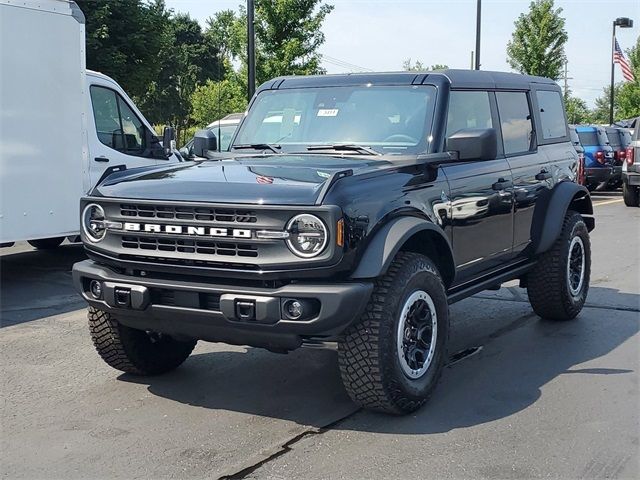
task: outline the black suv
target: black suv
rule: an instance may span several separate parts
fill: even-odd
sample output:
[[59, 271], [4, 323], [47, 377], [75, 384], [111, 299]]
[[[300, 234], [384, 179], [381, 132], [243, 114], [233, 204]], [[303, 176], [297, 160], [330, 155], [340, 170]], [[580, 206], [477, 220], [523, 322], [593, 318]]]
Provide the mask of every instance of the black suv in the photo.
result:
[[160, 374], [181, 365], [199, 340], [255, 346], [283, 353], [304, 346], [337, 342], [340, 370], [346, 390], [357, 404], [383, 412], [406, 413], [421, 406], [437, 383], [448, 357], [449, 304], [512, 279], [521, 279], [535, 313], [552, 320], [569, 320], [579, 313], [587, 296], [590, 272], [590, 232], [595, 225], [589, 191], [575, 183], [578, 156], [570, 140], [559, 87], [549, 79], [503, 73], [451, 70], [438, 73], [393, 73], [277, 78], [259, 87], [227, 153], [217, 155], [214, 131], [197, 136], [194, 149], [209, 160], [118, 172], [105, 179], [81, 203], [82, 236], [89, 259], [73, 266], [74, 283], [88, 303], [91, 336], [100, 356], [114, 368], [137, 375]]

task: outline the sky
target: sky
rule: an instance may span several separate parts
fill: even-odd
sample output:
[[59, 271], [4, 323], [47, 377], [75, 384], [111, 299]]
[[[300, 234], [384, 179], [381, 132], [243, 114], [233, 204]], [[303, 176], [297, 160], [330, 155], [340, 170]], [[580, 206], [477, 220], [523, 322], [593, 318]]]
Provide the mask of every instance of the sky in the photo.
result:
[[[360, 68], [378, 71], [398, 71], [406, 59], [419, 60], [425, 65], [445, 64], [452, 68], [470, 68], [471, 52], [475, 46], [476, 0], [324, 0], [335, 7], [326, 19], [323, 28], [326, 40], [320, 51], [324, 56], [323, 65], [328, 73], [342, 73]], [[636, 22], [633, 29], [617, 29], [617, 39], [623, 50], [632, 46], [640, 34], [640, 0], [556, 0], [556, 7], [562, 7], [569, 39], [566, 46], [569, 86], [573, 94], [585, 100], [590, 107], [602, 92], [602, 88], [610, 83], [610, 69], [612, 22], [617, 17], [630, 17]], [[506, 59], [506, 47], [514, 28], [514, 22], [520, 14], [528, 10], [529, 0], [482, 0], [481, 68], [487, 70], [511, 71]], [[188, 13], [204, 26], [206, 19], [221, 10], [230, 9], [236, 10], [243, 0], [166, 0], [167, 7], [179, 12]], [[616, 81], [622, 80], [620, 68], [616, 65]]]

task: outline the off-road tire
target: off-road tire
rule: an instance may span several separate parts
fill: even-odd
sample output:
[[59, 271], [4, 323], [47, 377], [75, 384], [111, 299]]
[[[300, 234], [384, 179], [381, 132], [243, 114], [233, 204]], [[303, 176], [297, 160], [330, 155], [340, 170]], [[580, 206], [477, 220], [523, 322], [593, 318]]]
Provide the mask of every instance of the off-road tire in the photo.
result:
[[629, 186], [627, 183], [623, 183], [623, 197], [625, 205], [631, 207], [636, 207], [640, 206], [640, 187]]
[[[527, 276], [527, 288], [529, 301], [535, 313], [545, 319], [562, 321], [574, 319], [581, 311], [585, 303], [589, 287], [591, 259], [590, 241], [588, 229], [583, 219], [579, 213], [572, 211], [568, 211], [564, 219], [560, 235], [549, 251], [541, 254], [535, 267]], [[579, 236], [582, 242], [585, 261], [582, 287], [575, 295], [570, 292], [567, 270], [567, 264], [569, 260], [569, 248], [574, 236]]]
[[[449, 332], [448, 305], [445, 287], [440, 274], [433, 262], [426, 257], [415, 253], [400, 252], [393, 261], [385, 275], [376, 279], [373, 293], [363, 315], [343, 334], [338, 343], [339, 364], [342, 380], [346, 390], [354, 402], [367, 409], [394, 414], [405, 414], [417, 410], [426, 402], [439, 380], [447, 358], [446, 350]], [[423, 375], [416, 379], [411, 379], [403, 372], [397, 352], [397, 331], [403, 306], [412, 293], [419, 290], [426, 292], [432, 298], [437, 316], [436, 348], [430, 364]]]
[[188, 357], [196, 345], [196, 341], [178, 341], [167, 335], [153, 336], [144, 331], [131, 328], [121, 324], [110, 314], [89, 306], [88, 315], [90, 333], [94, 345], [101, 358], [112, 368], [134, 375], [156, 375], [168, 372], [180, 366]]
[[66, 237], [56, 237], [52, 238], [49, 238], [33, 240], [29, 240], [28, 243], [35, 248], [39, 250], [47, 250], [56, 248], [61, 245], [65, 238]]

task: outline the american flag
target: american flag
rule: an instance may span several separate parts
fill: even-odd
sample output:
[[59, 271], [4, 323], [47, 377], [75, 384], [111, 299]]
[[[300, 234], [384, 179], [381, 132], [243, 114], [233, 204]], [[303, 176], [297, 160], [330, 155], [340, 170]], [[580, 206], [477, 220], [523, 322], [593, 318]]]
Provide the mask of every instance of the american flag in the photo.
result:
[[623, 74], [624, 79], [627, 81], [634, 81], [635, 78], [633, 72], [618, 43], [617, 38], [615, 41], [615, 49], [614, 53], [613, 58], [614, 63], [620, 64]]

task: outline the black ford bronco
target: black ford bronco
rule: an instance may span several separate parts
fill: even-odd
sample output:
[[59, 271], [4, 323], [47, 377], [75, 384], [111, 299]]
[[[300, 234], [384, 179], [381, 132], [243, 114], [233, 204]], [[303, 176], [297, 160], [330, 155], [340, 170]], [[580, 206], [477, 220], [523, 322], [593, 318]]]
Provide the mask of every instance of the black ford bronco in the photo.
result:
[[196, 136], [194, 148], [207, 160], [116, 172], [104, 180], [81, 203], [82, 236], [89, 259], [73, 266], [74, 283], [89, 304], [90, 333], [99, 354], [111, 367], [137, 375], [161, 374], [177, 367], [188, 357], [198, 340], [254, 346], [282, 353], [304, 346], [337, 342], [340, 371], [346, 389], [355, 402], [370, 409], [402, 414], [419, 408], [434, 388], [447, 361], [448, 304], [518, 278], [537, 314], [552, 321], [576, 318], [587, 297], [590, 272], [590, 232], [595, 224], [589, 191], [575, 183], [578, 158], [569, 136], [559, 87], [549, 79], [503, 73], [450, 70], [436, 73], [391, 73], [277, 78], [259, 87], [227, 153], [218, 154], [215, 132], [204, 131]]

